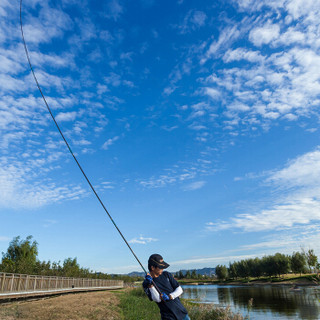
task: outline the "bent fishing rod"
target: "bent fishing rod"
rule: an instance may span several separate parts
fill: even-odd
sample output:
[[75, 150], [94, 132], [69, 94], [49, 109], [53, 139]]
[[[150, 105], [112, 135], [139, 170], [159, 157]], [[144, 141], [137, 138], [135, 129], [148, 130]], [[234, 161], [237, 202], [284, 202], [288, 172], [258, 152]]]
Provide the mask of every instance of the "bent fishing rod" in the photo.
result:
[[[96, 191], [77, 159], [72, 150], [64, 135], [59, 126], [47, 102], [39, 83], [33, 68], [31, 62], [25, 39], [23, 30], [22, 15], [22, 0], [20, 0], [20, 26], [23, 44], [30, 69], [39, 91], [45, 104], [48, 111], [58, 130], [68, 149], [87, 182], [104, 210], [118, 232], [133, 255], [143, 270], [146, 275], [148, 273], [136, 255], [124, 236], [118, 227], [99, 196]], [[161, 296], [160, 290], [157, 286], [153, 280], [153, 285]]]

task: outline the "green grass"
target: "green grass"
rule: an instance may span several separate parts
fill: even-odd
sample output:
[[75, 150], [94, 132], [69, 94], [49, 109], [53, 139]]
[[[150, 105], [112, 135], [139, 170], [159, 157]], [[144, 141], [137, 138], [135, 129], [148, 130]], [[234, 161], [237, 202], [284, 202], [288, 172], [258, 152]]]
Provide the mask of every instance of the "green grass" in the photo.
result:
[[[136, 288], [117, 293], [120, 300], [120, 305], [121, 315], [123, 320], [160, 320], [160, 312], [157, 305], [149, 300], [144, 292], [141, 288]], [[191, 320], [244, 320], [245, 318], [238, 314], [233, 314], [229, 308], [219, 308], [212, 305], [204, 304], [198, 304], [183, 300], [183, 303], [187, 309]]]
[[143, 290], [139, 288], [140, 289], [132, 289], [123, 291], [118, 293], [120, 301], [120, 305], [119, 305], [122, 315], [122, 320], [160, 320], [160, 314], [159, 309], [156, 303], [150, 301]]

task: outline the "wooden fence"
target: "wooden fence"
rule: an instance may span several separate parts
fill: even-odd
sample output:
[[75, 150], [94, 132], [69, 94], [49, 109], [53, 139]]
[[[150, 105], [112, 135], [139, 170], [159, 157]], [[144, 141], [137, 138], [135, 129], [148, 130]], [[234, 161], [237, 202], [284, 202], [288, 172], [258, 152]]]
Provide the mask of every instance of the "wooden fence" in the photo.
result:
[[47, 276], [29, 275], [21, 274], [1, 273], [0, 271], [0, 294], [23, 293], [23, 292], [28, 293], [46, 291], [61, 291], [69, 289], [72, 291], [78, 289], [111, 288], [123, 288], [123, 281], [117, 280], [94, 279], [82, 278], [77, 278], [57, 277]]

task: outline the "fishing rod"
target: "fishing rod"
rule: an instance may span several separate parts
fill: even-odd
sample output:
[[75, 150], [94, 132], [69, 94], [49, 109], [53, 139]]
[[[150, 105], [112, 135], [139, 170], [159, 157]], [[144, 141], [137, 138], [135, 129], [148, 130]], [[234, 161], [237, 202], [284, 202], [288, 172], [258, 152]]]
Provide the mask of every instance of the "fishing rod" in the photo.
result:
[[[30, 69], [39, 91], [50, 115], [55, 124], [55, 125], [58, 130], [68, 149], [87, 182], [104, 210], [116, 229], [135, 258], [143, 270], [146, 275], [148, 273], [136, 255], [124, 236], [118, 227], [99, 196], [96, 191], [73, 152], [70, 146], [60, 128], [49, 106], [43, 93], [35, 73], [30, 60], [29, 53], [24, 36], [22, 18], [22, 0], [20, 0], [20, 26], [23, 43], [26, 55]], [[154, 286], [161, 296], [161, 292], [153, 280], [152, 282]]]

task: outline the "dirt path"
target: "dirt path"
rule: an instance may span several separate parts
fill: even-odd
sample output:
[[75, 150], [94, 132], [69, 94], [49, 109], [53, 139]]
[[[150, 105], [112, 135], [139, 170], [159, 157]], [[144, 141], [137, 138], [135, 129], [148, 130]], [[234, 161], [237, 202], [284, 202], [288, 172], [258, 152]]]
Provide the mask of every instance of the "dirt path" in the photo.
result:
[[119, 320], [121, 319], [118, 306], [119, 302], [115, 294], [110, 291], [103, 291], [101, 292], [96, 292], [72, 294], [64, 295], [41, 300], [25, 302], [17, 302], [6, 305], [0, 305], [0, 320], [73, 320]]

